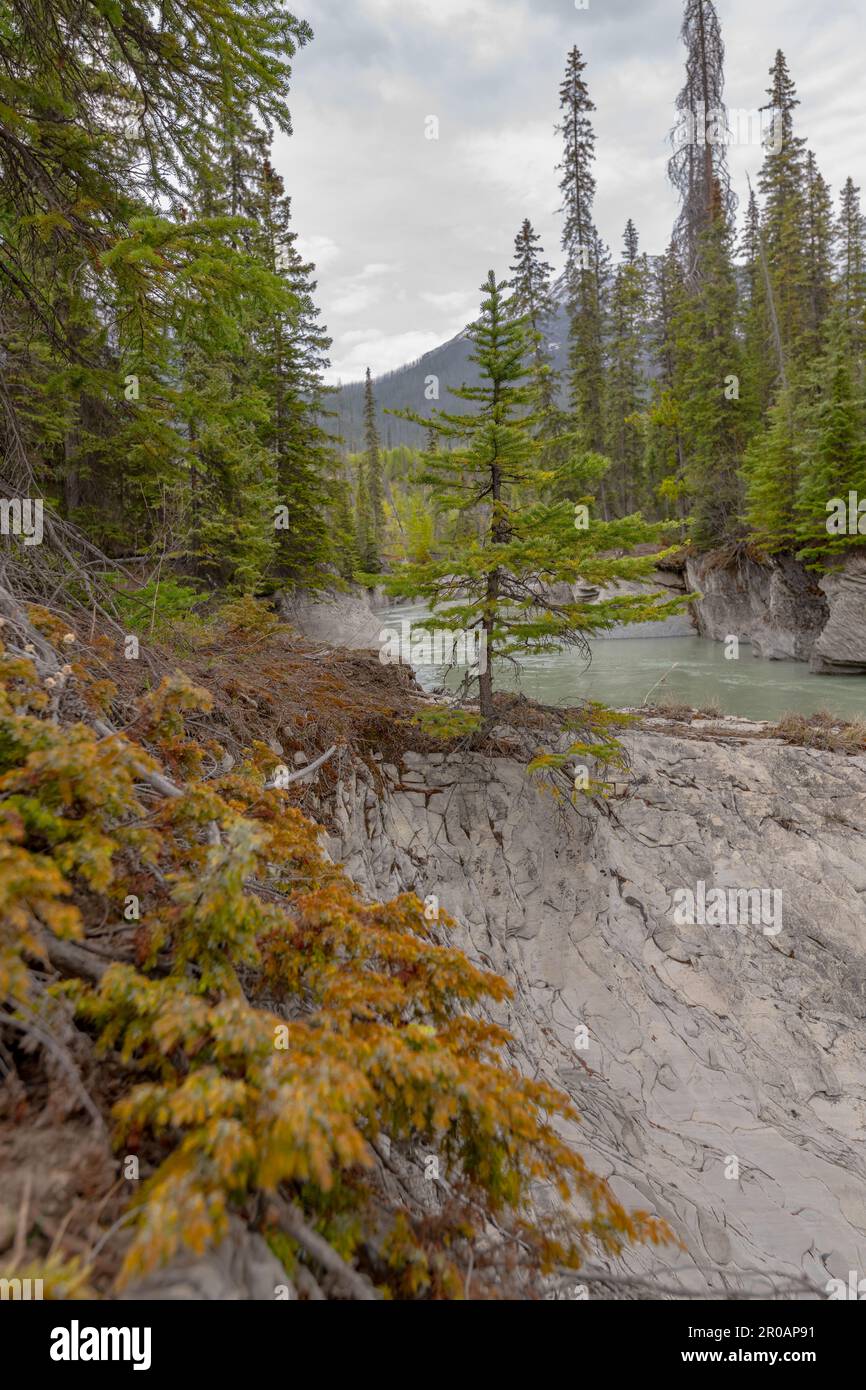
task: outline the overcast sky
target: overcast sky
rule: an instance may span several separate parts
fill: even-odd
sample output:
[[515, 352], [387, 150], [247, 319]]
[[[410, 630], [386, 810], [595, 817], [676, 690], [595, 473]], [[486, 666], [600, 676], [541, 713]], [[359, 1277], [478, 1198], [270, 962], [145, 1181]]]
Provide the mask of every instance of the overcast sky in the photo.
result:
[[[333, 340], [331, 380], [359, 378], [368, 363], [375, 375], [401, 365], [456, 334], [477, 313], [479, 285], [490, 267], [505, 276], [519, 223], [528, 215], [557, 271], [561, 266], [558, 179], [558, 90], [569, 48], [576, 42], [587, 62], [585, 75], [596, 108], [596, 223], [617, 254], [626, 218], [633, 217], [645, 251], [664, 250], [676, 208], [665, 169], [675, 94], [683, 83], [682, 0], [590, 0], [583, 10], [572, 0], [296, 0], [296, 11], [311, 23], [316, 39], [296, 56], [292, 99], [294, 135], [277, 141], [275, 164], [285, 176], [302, 251], [318, 263], [318, 302]], [[726, 97], [729, 107], [749, 111], [764, 103], [769, 69], [777, 46], [784, 50], [800, 97], [797, 132], [806, 136], [835, 195], [848, 174], [866, 185], [866, 85], [863, 74], [866, 0], [716, 0], [726, 47]], [[754, 177], [762, 159], [760, 148], [743, 140], [729, 155], [736, 190], [744, 202], [747, 170]], [[427, 138], [431, 115], [438, 119], [438, 139]]]

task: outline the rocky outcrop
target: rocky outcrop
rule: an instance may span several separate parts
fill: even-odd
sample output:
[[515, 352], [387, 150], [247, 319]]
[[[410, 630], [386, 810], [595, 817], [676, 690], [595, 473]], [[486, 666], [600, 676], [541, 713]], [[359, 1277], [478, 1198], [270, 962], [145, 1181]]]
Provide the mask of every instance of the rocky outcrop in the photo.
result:
[[[276, 605], [278, 613], [299, 632], [312, 640], [353, 649], [378, 649], [383, 625], [382, 612], [395, 604], [380, 587], [371, 591], [352, 584], [344, 589], [334, 589], [314, 594], [299, 589], [277, 595]], [[547, 596], [560, 601], [582, 601], [591, 603], [601, 598], [660, 592], [666, 597], [685, 592], [685, 582], [680, 571], [659, 568], [648, 582], [620, 581], [604, 590], [587, 584], [558, 585], [546, 590]], [[685, 611], [661, 621], [633, 624], [619, 624], [609, 631], [597, 633], [597, 638], [665, 637], [694, 635], [695, 623], [689, 612]]]
[[187, 1251], [174, 1257], [168, 1264], [158, 1269], [146, 1278], [128, 1285], [118, 1296], [121, 1301], [273, 1301], [279, 1298], [296, 1299], [297, 1295], [289, 1282], [285, 1270], [260, 1235], [247, 1229], [239, 1219], [231, 1218], [226, 1235], [217, 1246], [208, 1248], [200, 1255]]
[[829, 601], [829, 618], [812, 651], [810, 665], [812, 670], [822, 674], [866, 674], [866, 555], [856, 554], [848, 559], [842, 571], [825, 577], [820, 583]]
[[382, 621], [376, 610], [382, 605], [377, 595], [356, 585], [344, 590], [334, 590], [313, 594], [301, 590], [279, 595], [275, 603], [279, 614], [301, 634], [313, 640], [357, 650], [378, 647]]
[[[561, 583], [547, 588], [547, 595], [555, 602], [584, 602], [589, 604], [617, 597], [661, 595], [661, 601], [683, 594], [687, 591], [682, 571], [657, 569], [648, 580], [618, 580], [608, 586], [599, 587], [583, 583]], [[687, 607], [682, 611], [660, 620], [634, 623], [620, 623], [608, 630], [600, 630], [593, 635], [593, 641], [653, 637], [664, 638], [696, 635], [696, 621]]]
[[[456, 944], [509, 979], [516, 993], [506, 1012], [517, 1064], [570, 1092], [584, 1120], [568, 1136], [626, 1204], [650, 1209], [670, 1222], [686, 1250], [630, 1249], [612, 1270], [596, 1259], [580, 1276], [594, 1296], [734, 1296], [748, 1290], [767, 1296], [822, 1296], [828, 1280], [866, 1267], [866, 759], [783, 745], [742, 722], [697, 737], [650, 727], [628, 736], [631, 775], [617, 798], [604, 804], [558, 802], [532, 782], [516, 758], [407, 753], [401, 764], [357, 769], [330, 805], [333, 855], [377, 898], [409, 889], [435, 898], [459, 922]], [[761, 888], [781, 892], [781, 930], [677, 924], [674, 893], [701, 883], [724, 888]], [[575, 1048], [576, 1029], [587, 1029], [588, 1048]]]
[[[619, 625], [597, 634], [595, 640], [699, 635], [722, 642], [733, 634], [750, 647], [754, 656], [810, 662], [811, 670], [823, 674], [866, 674], [866, 554], [849, 557], [843, 570], [817, 581], [791, 557], [775, 557], [760, 565], [748, 558], [724, 565], [714, 553], [688, 558], [685, 570], [659, 567], [647, 581], [620, 581], [605, 589], [583, 584], [553, 586], [547, 593], [555, 600], [593, 602], [620, 595], [659, 593], [672, 596], [687, 590], [702, 595], [686, 610], [662, 621]], [[298, 591], [277, 596], [277, 611], [301, 633], [314, 640], [355, 649], [379, 648], [383, 611], [391, 602], [382, 591], [352, 587], [315, 594]]]
[[732, 564], [720, 564], [717, 555], [711, 554], [689, 557], [686, 567], [688, 587], [702, 595], [694, 607], [700, 635], [722, 642], [732, 635], [751, 645], [753, 655], [767, 658], [808, 661], [830, 613], [827, 598], [815, 581], [799, 563], [789, 557], [770, 559], [760, 565], [746, 557]]
[[[662, 620], [617, 625], [609, 631], [597, 633], [594, 640], [608, 639], [661, 638], [692, 636], [696, 634], [696, 621], [690, 606]], [[665, 599], [687, 592], [682, 573], [672, 570], [656, 570], [649, 582], [621, 580], [601, 590], [598, 596], [602, 599], [637, 594], [644, 595], [659, 591]]]

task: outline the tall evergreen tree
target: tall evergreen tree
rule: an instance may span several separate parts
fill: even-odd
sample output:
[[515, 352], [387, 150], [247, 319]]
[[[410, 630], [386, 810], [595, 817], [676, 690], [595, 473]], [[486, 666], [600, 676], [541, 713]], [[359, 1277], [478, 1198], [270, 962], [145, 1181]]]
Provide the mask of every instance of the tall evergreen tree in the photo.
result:
[[560, 165], [564, 220], [562, 243], [566, 256], [566, 280], [570, 325], [569, 358], [568, 362], [570, 403], [588, 449], [601, 452], [604, 442], [603, 394], [604, 382], [603, 323], [607, 255], [593, 222], [595, 137], [590, 114], [595, 110], [584, 79], [585, 61], [576, 46], [570, 51], [560, 92], [561, 123], [555, 128], [563, 139], [563, 156]]
[[384, 534], [384, 495], [381, 450], [376, 419], [376, 405], [370, 368], [366, 368], [364, 403], [364, 427], [365, 449], [360, 469], [358, 488], [358, 545], [362, 568], [369, 573], [377, 573], [381, 566], [381, 550]]
[[719, 23], [712, 0], [687, 0], [681, 34], [686, 47], [686, 80], [676, 104], [687, 133], [669, 162], [669, 174], [682, 203], [673, 238], [683, 270], [684, 290], [677, 310], [675, 329], [682, 368], [677, 399], [685, 456], [684, 477], [695, 540], [702, 548], [722, 543], [738, 530], [741, 503], [740, 460], [745, 435], [740, 393], [742, 358], [737, 332], [737, 288], [731, 255], [733, 199], [725, 160], [724, 51]]
[[839, 298], [852, 351], [857, 361], [858, 378], [862, 384], [866, 349], [866, 220], [860, 208], [860, 191], [849, 175], [842, 190], [840, 211], [836, 232], [838, 263]]
[[814, 153], [807, 149], [805, 162], [806, 220], [807, 241], [806, 250], [806, 314], [804, 350], [808, 357], [813, 357], [820, 349], [823, 339], [825, 323], [832, 305], [834, 264], [832, 200], [829, 187], [818, 169]]
[[677, 327], [685, 291], [682, 270], [673, 242], [664, 255], [655, 259], [649, 276], [647, 338], [657, 370], [651, 385], [650, 402], [646, 413], [644, 470], [648, 487], [652, 490], [663, 515], [685, 519], [685, 455], [682, 421], [684, 402], [682, 390], [683, 356], [677, 336]]
[[624, 256], [614, 275], [610, 306], [610, 338], [608, 348], [608, 369], [605, 394], [606, 418], [606, 453], [612, 461], [609, 484], [619, 515], [628, 515], [638, 502], [645, 503], [641, 466], [644, 450], [640, 413], [646, 401], [647, 387], [643, 358], [647, 334], [647, 293], [648, 271], [645, 259], [639, 253], [637, 232], [630, 218], [624, 232]]
[[731, 257], [731, 234], [720, 213], [699, 239], [697, 253], [702, 272], [696, 288], [683, 296], [676, 325], [683, 361], [681, 384], [681, 412], [686, 458], [685, 475], [695, 542], [703, 549], [721, 544], [737, 535], [742, 501], [739, 466], [746, 439], [739, 388], [743, 373], [741, 347], [736, 330], [737, 290]]
[[358, 548], [357, 517], [353, 509], [354, 492], [348, 465], [344, 460], [338, 470], [334, 485], [333, 501], [330, 513], [334, 554], [334, 564], [340, 577], [349, 582], [361, 567], [360, 556]]
[[271, 392], [260, 367], [263, 325], [274, 316], [290, 319], [296, 308], [294, 293], [263, 259], [244, 199], [255, 184], [255, 155], [261, 127], [291, 130], [286, 94], [293, 55], [312, 35], [308, 27], [271, 0], [222, 0], [217, 9], [201, 0], [156, 12], [126, 0], [108, 6], [61, 0], [47, 8], [14, 1], [0, 29], [0, 105], [18, 112], [16, 128], [0, 120], [0, 202], [4, 208], [0, 266], [0, 331], [11, 347], [2, 437], [5, 478], [20, 490], [38, 485], [58, 513], [83, 526], [104, 549], [125, 554], [155, 545], [181, 562], [191, 548], [200, 569], [239, 588], [255, 587], [274, 556], [273, 511], [277, 493], [273, 451], [268, 440]]
[[808, 346], [807, 333], [812, 317], [808, 260], [810, 237], [808, 209], [805, 140], [795, 135], [794, 112], [799, 103], [783, 52], [777, 51], [770, 73], [771, 85], [767, 90], [773, 115], [773, 131], [759, 175], [759, 189], [763, 199], [762, 236], [781, 348], [786, 365], [793, 371], [803, 358]]
[[254, 209], [260, 166], [260, 150], [253, 122], [235, 111], [220, 130], [202, 132], [185, 204], [195, 219], [207, 219], [222, 228], [227, 250], [249, 280], [248, 291], [233, 303], [226, 298], [217, 313], [203, 319], [200, 332], [188, 322], [178, 339], [177, 374], [183, 385], [183, 419], [189, 442], [190, 530], [188, 549], [196, 574], [216, 584], [254, 592], [274, 563], [277, 547], [274, 513], [279, 501], [274, 453], [268, 442], [270, 373], [265, 381], [260, 366], [261, 345], [269, 318], [291, 316], [298, 307], [275, 271], [272, 257], [263, 254]]
[[555, 310], [552, 289], [553, 267], [543, 259], [544, 253], [540, 245], [540, 238], [526, 218], [515, 238], [511, 286], [517, 310], [527, 319], [532, 345], [532, 372], [537, 398], [537, 412], [541, 417], [543, 431], [559, 430], [556, 402], [557, 380], [547, 343], [550, 322]]
[[[269, 269], [279, 276], [294, 300], [293, 313], [273, 313], [264, 320], [257, 344], [257, 378], [269, 397], [270, 419], [263, 438], [274, 458], [279, 507], [287, 509], [287, 523], [277, 529], [276, 569], [280, 575], [314, 588], [346, 543], [344, 506], [332, 438], [326, 429], [329, 393], [323, 382], [331, 341], [319, 322], [320, 312], [315, 303], [315, 266], [302, 257], [297, 248], [297, 233], [291, 229], [291, 204], [281, 178], [272, 167], [265, 139], [261, 138], [254, 200], [246, 210], [256, 223], [255, 247]], [[335, 504], [341, 515], [336, 528], [342, 533], [340, 544], [335, 546], [328, 514]]]
[[802, 456], [798, 447], [793, 387], [782, 387], [777, 400], [770, 408], [766, 426], [751, 442], [744, 457], [743, 474], [746, 491], [746, 521], [754, 541], [763, 550], [769, 553], [795, 550], [800, 524], [800, 493], [802, 473]]
[[741, 395], [744, 427], [749, 438], [761, 430], [779, 383], [780, 367], [772, 326], [772, 307], [768, 302], [769, 279], [763, 246], [759, 204], [754, 189], [750, 190], [740, 248], [742, 259], [742, 293], [739, 312], [740, 330], [743, 345]]
[[529, 380], [532, 345], [528, 321], [505, 296], [507, 282], [498, 283], [492, 270], [483, 286], [482, 314], [471, 330], [474, 362], [479, 366], [479, 384], [452, 389], [454, 395], [474, 408], [468, 416], [439, 411], [429, 421], [409, 412], [406, 417], [427, 425], [452, 447], [426, 456], [424, 477], [438, 511], [480, 515], [480, 534], [471, 534], [425, 564], [408, 565], [386, 583], [392, 593], [425, 597], [434, 609], [428, 626], [483, 635], [487, 669], [476, 672], [482, 718], [493, 719], [493, 663], [519, 652], [552, 650], [569, 645], [585, 646], [587, 634], [616, 622], [665, 616], [673, 608], [642, 596], [625, 596], [591, 605], [553, 600], [551, 586], [581, 578], [593, 584], [646, 575], [652, 559], [611, 559], [610, 553], [658, 536], [658, 530], [634, 518], [608, 523], [594, 519], [587, 528], [576, 529], [572, 502], [526, 501], [538, 493], [534, 483], [544, 445], [537, 437], [537, 418], [531, 410], [535, 393]]
[[828, 530], [828, 505], [836, 498], [846, 504], [851, 491], [860, 499], [866, 498], [866, 404], [858, 376], [845, 312], [841, 305], [828, 322], [826, 351], [813, 367], [814, 384], [798, 425], [804, 461], [798, 498], [800, 557], [811, 566], [822, 567], [832, 556], [864, 543], [865, 537], [850, 529], [847, 517], [843, 531]]

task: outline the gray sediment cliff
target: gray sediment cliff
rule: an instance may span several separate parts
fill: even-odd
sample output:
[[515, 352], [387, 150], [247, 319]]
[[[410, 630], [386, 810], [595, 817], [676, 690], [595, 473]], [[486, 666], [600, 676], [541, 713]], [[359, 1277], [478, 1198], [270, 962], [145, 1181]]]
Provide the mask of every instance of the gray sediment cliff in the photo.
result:
[[278, 613], [299, 632], [312, 640], [356, 650], [376, 648], [379, 644], [379, 636], [382, 626], [379, 610], [385, 605], [379, 592], [353, 585], [346, 588], [321, 591], [313, 594], [300, 589], [280, 594], [276, 602]]
[[[332, 853], [369, 892], [380, 898], [407, 890], [434, 897], [459, 923], [455, 945], [507, 977], [516, 993], [503, 1018], [515, 1036], [514, 1063], [568, 1091], [584, 1119], [568, 1137], [628, 1206], [647, 1208], [670, 1222], [685, 1250], [630, 1249], [613, 1270], [595, 1260], [581, 1276], [594, 1296], [734, 1296], [748, 1290], [766, 1296], [823, 1296], [826, 1283], [866, 1264], [866, 760], [756, 738], [761, 728], [731, 721], [699, 732], [648, 727], [628, 736], [629, 782], [608, 804], [564, 804], [531, 780], [516, 757], [406, 753], [400, 766], [358, 767], [328, 806]], [[677, 926], [673, 893], [701, 882], [722, 887], [759, 887], [781, 891], [782, 929], [774, 936], [757, 927]], [[575, 1029], [586, 1026], [589, 1048], [575, 1050]]]
[[[547, 591], [554, 600], [596, 602], [618, 597], [661, 595], [660, 602], [687, 593], [687, 587], [683, 569], [655, 569], [647, 580], [618, 580], [608, 586], [599, 587], [583, 584], [560, 584]], [[660, 620], [624, 624], [620, 623], [608, 630], [596, 632], [594, 640], [636, 639], [650, 637], [663, 638], [694, 636], [696, 632], [696, 621], [689, 605], [678, 612]]]
[[754, 655], [772, 659], [808, 660], [829, 616], [829, 602], [816, 581], [794, 560], [786, 558], [759, 563], [744, 557], [735, 563], [721, 564], [716, 554], [689, 557], [686, 568], [689, 588], [702, 596], [694, 605], [698, 629], [701, 635], [721, 642], [733, 635], [750, 644]]
[[824, 674], [866, 674], [866, 555], [855, 555], [850, 558], [841, 573], [826, 576], [820, 584], [827, 596], [830, 607], [829, 619], [812, 649], [810, 665], [812, 670]]
[[[300, 589], [278, 595], [277, 606], [280, 615], [298, 631], [310, 639], [357, 650], [378, 648], [383, 625], [382, 614], [394, 601], [388, 598], [382, 589], [368, 590], [355, 585], [312, 594]], [[682, 571], [658, 569], [648, 581], [618, 581], [605, 589], [580, 583], [542, 587], [546, 597], [562, 602], [581, 601], [592, 603], [606, 598], [659, 593], [664, 599], [686, 593], [686, 584]], [[674, 637], [695, 635], [695, 622], [689, 609], [660, 621], [617, 625], [608, 631], [597, 633], [598, 638]]]
[[722, 642], [732, 635], [751, 645], [753, 655], [773, 659], [808, 661], [812, 670], [821, 674], [866, 674], [866, 554], [852, 553], [837, 570], [818, 578], [790, 556], [772, 557], [760, 564], [746, 557], [724, 564], [716, 553], [688, 557], [686, 568], [688, 587], [702, 595], [693, 606], [700, 635]]

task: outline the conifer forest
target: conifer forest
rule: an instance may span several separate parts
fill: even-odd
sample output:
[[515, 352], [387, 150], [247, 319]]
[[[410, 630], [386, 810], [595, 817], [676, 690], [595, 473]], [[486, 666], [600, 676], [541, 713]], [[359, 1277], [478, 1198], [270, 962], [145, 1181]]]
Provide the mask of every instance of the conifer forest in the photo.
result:
[[[831, 1362], [846, 1340], [816, 1305], [866, 1297], [866, 215], [862, 6], [810, 10], [766, 0], [395, 0], [274, 0], [0, 0], [0, 1324], [52, 1377], [85, 1360], [153, 1371], [248, 1365], [251, 1332], [276, 1359], [289, 1312], [250, 1322], [250, 1302], [481, 1301], [599, 1304], [609, 1370], [690, 1361]], [[199, 1301], [232, 1305], [222, 1339]]]

